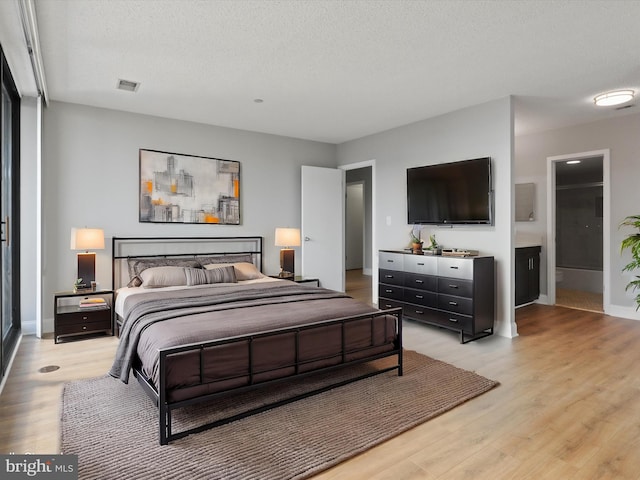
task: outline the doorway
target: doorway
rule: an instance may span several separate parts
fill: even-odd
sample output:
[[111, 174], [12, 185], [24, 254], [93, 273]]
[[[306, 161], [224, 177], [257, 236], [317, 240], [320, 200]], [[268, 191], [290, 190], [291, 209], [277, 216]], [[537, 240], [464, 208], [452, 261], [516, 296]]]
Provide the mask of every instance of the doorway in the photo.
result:
[[603, 312], [608, 304], [609, 264], [608, 260], [609, 244], [609, 192], [608, 181], [609, 151], [603, 150], [548, 158], [548, 203], [547, 280], [549, 303], [566, 307], [599, 312]]
[[345, 237], [345, 291], [351, 296], [363, 302], [371, 304], [373, 300], [373, 277], [375, 255], [373, 235], [374, 187], [374, 161], [342, 166], [346, 170]]

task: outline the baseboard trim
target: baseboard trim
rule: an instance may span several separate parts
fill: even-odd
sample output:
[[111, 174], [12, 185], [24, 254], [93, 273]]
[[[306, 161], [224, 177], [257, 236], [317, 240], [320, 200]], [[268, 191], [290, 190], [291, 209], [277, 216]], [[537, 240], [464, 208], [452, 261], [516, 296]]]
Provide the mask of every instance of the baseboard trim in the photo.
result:
[[624, 307], [616, 305], [607, 305], [604, 309], [605, 314], [613, 316], [627, 319], [636, 320], [640, 321], [640, 311], [635, 309], [634, 307]]

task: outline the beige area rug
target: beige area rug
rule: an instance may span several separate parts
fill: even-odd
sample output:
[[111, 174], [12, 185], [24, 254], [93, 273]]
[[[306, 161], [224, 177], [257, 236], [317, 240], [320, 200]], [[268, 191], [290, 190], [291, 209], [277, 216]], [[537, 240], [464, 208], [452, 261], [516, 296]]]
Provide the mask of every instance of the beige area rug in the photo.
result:
[[[78, 454], [79, 479], [146, 479], [150, 480], [169, 479], [236, 479], [240, 480], [299, 479], [308, 477], [370, 448], [493, 388], [497, 382], [412, 351], [405, 351], [404, 377], [398, 377], [395, 371], [374, 376], [222, 426], [186, 437], [161, 447], [158, 442], [157, 410], [133, 378], [128, 386], [109, 376], [67, 383], [63, 391], [61, 425], [63, 454]], [[211, 419], [223, 412], [226, 417], [240, 406], [261, 404], [266, 398], [276, 399], [293, 390], [299, 391], [320, 385], [330, 377], [324, 374], [275, 387], [268, 387], [217, 401], [215, 406], [201, 405], [174, 412], [174, 433], [193, 420]], [[391, 364], [389, 358], [375, 362], [330, 373], [332, 379]]]

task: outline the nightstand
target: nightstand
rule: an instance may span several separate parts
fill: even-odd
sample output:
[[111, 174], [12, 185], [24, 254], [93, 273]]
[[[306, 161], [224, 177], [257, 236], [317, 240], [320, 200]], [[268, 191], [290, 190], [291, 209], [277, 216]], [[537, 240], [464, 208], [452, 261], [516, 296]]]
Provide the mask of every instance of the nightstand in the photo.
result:
[[[113, 335], [112, 318], [113, 290], [99, 290], [94, 292], [81, 292], [75, 293], [71, 291], [54, 293], [54, 342], [58, 343], [62, 337], [73, 337], [102, 332]], [[103, 306], [80, 307], [80, 300], [93, 298], [103, 298], [107, 304]]]
[[[315, 278], [309, 278], [300, 276], [296, 276], [292, 278], [283, 278], [286, 280], [294, 281], [295, 283], [302, 284], [307, 284], [311, 286], [319, 287], [319, 279]], [[276, 275], [270, 275], [270, 277], [284, 279]]]

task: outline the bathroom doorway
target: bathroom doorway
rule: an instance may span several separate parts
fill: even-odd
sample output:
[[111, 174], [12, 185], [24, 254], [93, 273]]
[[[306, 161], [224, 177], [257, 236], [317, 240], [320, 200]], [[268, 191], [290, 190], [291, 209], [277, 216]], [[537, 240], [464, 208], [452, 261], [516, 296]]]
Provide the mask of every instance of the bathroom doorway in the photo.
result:
[[548, 240], [549, 259], [548, 268], [549, 299], [551, 304], [585, 310], [603, 312], [607, 301], [605, 297], [608, 274], [608, 246], [609, 231], [608, 226], [608, 191], [606, 179], [608, 178], [608, 152], [601, 151], [558, 157], [549, 163], [549, 176], [552, 181], [550, 206], [553, 210], [548, 219], [550, 236]]

